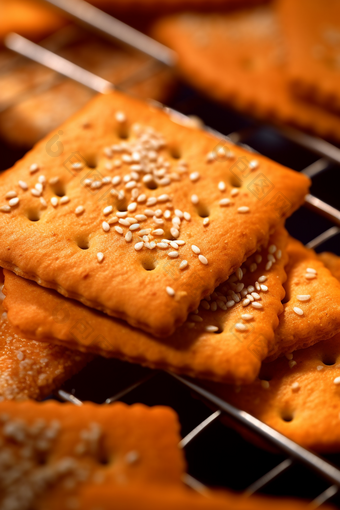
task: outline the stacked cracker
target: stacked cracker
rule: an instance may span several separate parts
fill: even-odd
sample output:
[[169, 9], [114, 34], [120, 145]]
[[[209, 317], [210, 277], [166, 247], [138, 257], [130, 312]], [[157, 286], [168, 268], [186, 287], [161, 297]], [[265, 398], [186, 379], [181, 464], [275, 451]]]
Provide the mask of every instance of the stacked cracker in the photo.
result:
[[[220, 384], [216, 392], [242, 386], [252, 391], [265, 358], [294, 350], [294, 346], [305, 347], [340, 328], [336, 304], [327, 303], [327, 320], [315, 328], [311, 318], [318, 300], [313, 300], [312, 289], [325, 307], [325, 285], [336, 303], [340, 297], [340, 285], [316, 256], [287, 236], [283, 223], [303, 202], [309, 183], [306, 177], [189, 125], [171, 113], [115, 92], [94, 98], [83, 110], [43, 140], [18, 163], [0, 177], [0, 261], [5, 277], [2, 325], [5, 343], [18, 342], [26, 347], [3, 352], [3, 362], [16, 367], [10, 380], [12, 386], [19, 386], [15, 376], [27, 358], [31, 359], [31, 373], [39, 366], [41, 348], [53, 346], [52, 359], [58, 358], [57, 369], [51, 362], [49, 378], [31, 376], [29, 389], [13, 392], [12, 398], [41, 398], [69, 376], [70, 362], [74, 373], [94, 354], [115, 357], [214, 381]], [[30, 469], [45, 481], [44, 490], [31, 495], [35, 504], [81, 504], [81, 508], [90, 508], [102, 496], [104, 508], [111, 508], [109, 496], [116, 495], [123, 509], [133, 505], [133, 497], [118, 485], [127, 481], [141, 499], [157, 507], [161, 493], [168, 489], [172, 503], [205, 508], [204, 500], [185, 491], [180, 482], [153, 483], [154, 490], [147, 496], [137, 480], [129, 480], [126, 464], [137, 462], [136, 445], [131, 443], [121, 464], [101, 471], [102, 454], [111, 455], [110, 439], [101, 438], [104, 423], [116, 423], [109, 411], [88, 406], [63, 411], [58, 404], [19, 404], [1, 402], [4, 444], [15, 442], [14, 458], [22, 457], [21, 448], [31, 444]], [[40, 448], [31, 437], [31, 414], [58, 421], [45, 429], [48, 464], [42, 473]], [[248, 501], [224, 494], [213, 494], [206, 508], [265, 507], [263, 501]], [[64, 459], [60, 452], [71, 452], [67, 444], [78, 444], [74, 437], [75, 429], [81, 440], [91, 441]], [[296, 294], [297, 302], [282, 304], [287, 273], [288, 296]], [[14, 500], [22, 488], [19, 481], [5, 496]], [[65, 438], [52, 448], [60, 426], [65, 428]], [[100, 492], [92, 487], [93, 482], [100, 483]], [[145, 475], [145, 482], [151, 483], [152, 475]], [[324, 284], [318, 289], [318, 278], [322, 278]], [[92, 426], [88, 417], [96, 415]], [[128, 426], [130, 417], [121, 422]], [[296, 326], [296, 317], [303, 322]]]
[[180, 71], [186, 79], [209, 96], [258, 119], [281, 125], [291, 125], [336, 142], [340, 141], [339, 90], [340, 7], [337, 0], [327, 2], [327, 8], [318, 0], [307, 1], [274, 0], [263, 6], [236, 10], [232, 12], [203, 14], [196, 12], [176, 14], [161, 19], [155, 23], [153, 35], [177, 52]]

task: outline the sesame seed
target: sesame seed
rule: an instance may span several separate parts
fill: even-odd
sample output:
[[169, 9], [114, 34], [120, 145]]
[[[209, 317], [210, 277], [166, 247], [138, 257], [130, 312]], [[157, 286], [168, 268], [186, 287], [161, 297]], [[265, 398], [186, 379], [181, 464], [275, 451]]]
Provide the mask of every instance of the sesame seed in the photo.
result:
[[261, 286], [260, 284], [260, 288], [263, 292], [267, 292], [268, 291], [268, 287], [266, 285], [262, 284]]
[[259, 162], [256, 160], [252, 160], [251, 162], [250, 160], [249, 167], [251, 169], [255, 169], [259, 166]]
[[30, 173], [32, 173], [32, 174], [36, 172], [39, 168], [39, 166], [35, 163], [31, 165], [29, 171], [30, 169]]
[[204, 309], [208, 310], [210, 309], [210, 305], [209, 304], [206, 300], [202, 300], [200, 304], [200, 307], [201, 305]]
[[199, 260], [202, 264], [207, 265], [208, 263], [208, 261], [206, 257], [201, 254], [198, 257]]
[[116, 121], [120, 123], [122, 123], [126, 121], [126, 116], [124, 112], [118, 111], [117, 113], [116, 111], [115, 117]]
[[8, 199], [16, 197], [17, 195], [16, 191], [10, 191], [6, 194], [6, 198]]
[[11, 198], [8, 203], [9, 203], [9, 206], [13, 207], [19, 204], [19, 198], [17, 197], [13, 198]]
[[191, 314], [189, 317], [191, 321], [198, 323], [199, 322], [203, 322], [203, 318], [201, 316], [197, 315], [195, 315]]
[[235, 328], [238, 331], [246, 331], [248, 330], [248, 326], [244, 324], [240, 323], [236, 323]]
[[186, 244], [184, 240], [176, 240], [176, 243], [179, 245], [177, 246], [182, 246]]
[[242, 314], [241, 317], [244, 320], [251, 320], [255, 317], [251, 314]]
[[151, 231], [151, 229], [142, 229], [141, 231], [140, 229], [139, 236], [149, 235]]
[[224, 182], [222, 181], [221, 180], [218, 184], [218, 188], [220, 191], [224, 191], [226, 190], [226, 186]]
[[98, 252], [97, 254], [97, 258], [98, 262], [102, 262], [104, 258], [104, 254], [102, 252]]
[[238, 268], [235, 273], [238, 280], [242, 280], [243, 276], [243, 272], [241, 268]]
[[317, 278], [316, 277], [316, 275], [311, 273], [307, 273], [305, 276], [305, 278], [309, 280]]
[[188, 265], [188, 261], [186, 260], [182, 260], [179, 267], [181, 270], [187, 267]]
[[[262, 290], [261, 289], [261, 285], [257, 282], [255, 282], [255, 289], [258, 291]], [[265, 286], [264, 286], [264, 287], [268, 288]]]
[[177, 258], [179, 254], [178, 253], [177, 251], [172, 251], [168, 253], [168, 256], [171, 258]]
[[135, 223], [131, 225], [130, 224], [129, 230], [132, 231], [138, 230], [140, 228], [140, 224], [136, 223]]
[[141, 194], [137, 199], [137, 202], [140, 203], [145, 202], [147, 198], [145, 194]]
[[162, 229], [157, 229], [152, 232], [154, 234], [152, 235], [160, 236], [164, 235], [164, 230]]
[[60, 202], [60, 204], [65, 204], [69, 202], [70, 200], [70, 198], [69, 197], [65, 195], [66, 196], [61, 197]]
[[240, 207], [236, 210], [240, 213], [248, 213], [250, 211], [249, 207], [245, 206], [242, 206]]
[[118, 218], [117, 217], [113, 217], [109, 219], [108, 222], [110, 225], [115, 224], [118, 220]]
[[144, 245], [144, 242], [139, 242], [135, 244], [134, 247], [135, 250], [138, 251], [142, 249]]
[[262, 256], [258, 254], [256, 255], [255, 256], [255, 260], [257, 264], [260, 264], [262, 261]]
[[118, 226], [115, 226], [114, 228], [116, 232], [122, 235], [124, 232], [122, 228]]
[[268, 260], [274, 262], [272, 263], [276, 262], [276, 259], [275, 258], [272, 254], [268, 254], [267, 257]]
[[242, 302], [242, 306], [245, 307], [249, 305], [250, 304], [250, 300], [248, 299], [244, 299]]
[[44, 191], [43, 190], [43, 185], [40, 183], [36, 183], [35, 185], [35, 189], [39, 191], [40, 192]]
[[55, 207], [58, 205], [58, 198], [56, 197], [52, 197], [50, 200], [52, 206]]
[[270, 254], [274, 254], [276, 252], [277, 248], [275, 245], [270, 245], [268, 249], [268, 251]]
[[265, 268], [266, 270], [270, 270], [272, 266], [273, 262], [272, 261], [268, 261], [266, 264]]
[[110, 214], [113, 210], [113, 207], [112, 206], [108, 206], [103, 209], [103, 214], [106, 215]]
[[230, 199], [226, 198], [224, 198], [223, 200], [222, 198], [219, 202], [219, 205], [222, 206], [226, 206], [230, 204]]
[[175, 216], [172, 220], [172, 223], [175, 227], [180, 225], [181, 223], [181, 219], [179, 217]]
[[297, 381], [293, 383], [291, 387], [293, 391], [296, 391], [300, 389], [300, 386], [298, 382]]
[[250, 272], [255, 272], [257, 268], [257, 264], [256, 263], [252, 263], [249, 268]]
[[125, 236], [125, 240], [126, 242], [130, 242], [131, 241], [133, 236], [132, 237], [132, 232], [130, 231], [128, 231]]
[[216, 332], [220, 329], [217, 326], [209, 325], [205, 327], [205, 331], [210, 332]]
[[106, 222], [105, 221], [102, 223], [102, 227], [104, 231], [105, 232], [109, 232], [110, 230], [110, 225]]
[[157, 198], [155, 197], [151, 197], [147, 199], [147, 203], [146, 204], [148, 207], [156, 204], [157, 202]]
[[135, 188], [137, 184], [135, 180], [132, 180], [128, 182], [125, 185], [126, 189], [131, 189]]
[[178, 248], [179, 250], [179, 246], [176, 242], [172, 241], [169, 243], [172, 248], [177, 250]]
[[226, 307], [229, 308], [233, 307], [235, 305], [235, 301], [234, 300], [230, 300], [226, 302]]
[[260, 300], [261, 298], [259, 294], [255, 292], [252, 292], [251, 294], [254, 299], [256, 300]]
[[311, 268], [308, 267], [306, 270], [307, 273], [317, 274], [317, 271], [315, 269]]
[[45, 199], [42, 197], [40, 197], [40, 201], [41, 205], [45, 208], [47, 207], [47, 203]]
[[239, 189], [235, 188], [234, 187], [231, 191], [231, 196], [234, 197], [238, 195], [239, 193]]
[[336, 377], [333, 382], [335, 383], [333, 384], [339, 385], [340, 383], [340, 377]]
[[166, 289], [167, 294], [171, 297], [175, 296], [175, 292], [173, 288], [169, 286], [167, 286]]
[[293, 311], [298, 315], [300, 316], [304, 315], [304, 313], [302, 309], [298, 307], [293, 307]]
[[82, 214], [84, 211], [84, 207], [80, 205], [81, 206], [78, 206], [75, 210], [75, 214], [78, 215]]
[[200, 174], [198, 172], [194, 172], [189, 175], [190, 180], [194, 182], [198, 180], [200, 178]]
[[12, 208], [8, 205], [4, 205], [0, 207], [0, 211], [3, 212], [9, 212], [11, 209]]
[[191, 220], [191, 216], [190, 213], [186, 212], [183, 213], [184, 218], [186, 221], [190, 221]]
[[267, 276], [263, 275], [262, 276], [258, 278], [258, 282], [262, 283], [266, 281], [267, 280]]
[[59, 178], [60, 177], [56, 176], [49, 179], [49, 184], [52, 185], [56, 184], [59, 180]]
[[255, 301], [251, 303], [251, 306], [257, 309], [262, 309], [263, 307], [264, 306], [260, 303], [256, 301]]
[[168, 249], [168, 244], [163, 242], [159, 242], [161, 243], [157, 243], [157, 247], [163, 249]]
[[279, 260], [280, 260], [282, 256], [282, 252], [281, 250], [277, 250], [276, 254], [276, 258]]
[[200, 250], [196, 245], [192, 245], [191, 247], [192, 251], [196, 254], [200, 254]]
[[319, 365], [316, 367], [318, 371], [322, 370], [324, 367], [321, 365]]
[[121, 225], [129, 227], [130, 226], [130, 222], [126, 219], [122, 218], [121, 217], [118, 221]]
[[213, 301], [210, 306], [211, 311], [216, 311], [217, 309], [217, 303], [214, 301]]
[[293, 358], [293, 353], [288, 353], [286, 355], [285, 353], [285, 357], [289, 360], [292, 360]]
[[159, 196], [158, 199], [159, 202], [166, 202], [170, 200], [170, 199], [169, 195], [165, 194], [163, 194]]
[[292, 360], [288, 362], [288, 364], [290, 368], [293, 368], [297, 363], [296, 361]]
[[117, 176], [113, 177], [111, 182], [112, 182], [113, 185], [117, 185], [120, 184], [121, 180], [121, 177], [120, 176]]
[[205, 226], [209, 225], [210, 221], [208, 217], [205, 217], [203, 220], [203, 225]]
[[18, 183], [18, 184], [25, 192], [28, 188], [28, 187], [27, 183], [21, 180]]
[[263, 389], [268, 389], [270, 388], [270, 384], [269, 381], [263, 380], [261, 380], [261, 385]]
[[134, 203], [129, 204], [127, 208], [127, 209], [129, 212], [133, 212], [135, 211], [137, 207], [137, 203], [136, 202], [132, 202]]
[[170, 229], [170, 231], [171, 235], [175, 238], [179, 237], [179, 230], [173, 227], [173, 228]]
[[32, 189], [30, 190], [32, 195], [36, 197], [40, 197], [41, 193], [41, 191], [38, 191], [38, 190], [34, 188], [35, 189]]
[[198, 205], [199, 200], [198, 196], [194, 194], [191, 196], [191, 200], [192, 204], [196, 205], [197, 203]]
[[147, 220], [147, 216], [142, 214], [138, 214], [140, 215], [136, 215], [135, 217], [137, 221], [142, 222], [140, 221], [145, 221]]
[[207, 162], [211, 162], [215, 160], [216, 159], [216, 155], [215, 152], [212, 151], [208, 153], [206, 157]]
[[304, 302], [308, 301], [311, 297], [310, 295], [297, 295], [297, 299], [302, 302]]

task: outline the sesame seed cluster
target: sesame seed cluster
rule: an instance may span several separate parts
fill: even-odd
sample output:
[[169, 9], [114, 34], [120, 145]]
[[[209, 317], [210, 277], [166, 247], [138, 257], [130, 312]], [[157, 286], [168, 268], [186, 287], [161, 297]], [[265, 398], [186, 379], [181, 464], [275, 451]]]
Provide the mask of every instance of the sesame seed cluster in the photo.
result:
[[[157, 336], [166, 337], [173, 333], [199, 303], [206, 292], [210, 292], [260, 246], [266, 244], [270, 232], [301, 203], [308, 186], [308, 179], [234, 145], [220, 140], [195, 127], [182, 125], [165, 111], [138, 102], [117, 93], [98, 98], [86, 109], [63, 127], [68, 135], [60, 139], [65, 152], [53, 158], [45, 151], [46, 141], [42, 142], [0, 180], [0, 196], [4, 197], [0, 209], [0, 225], [4, 235], [11, 230], [5, 242], [12, 246], [8, 252], [0, 238], [0, 263], [21, 276], [35, 279], [41, 285], [54, 288], [66, 296], [80, 300], [86, 305], [103, 311]], [[271, 180], [271, 190], [266, 201], [260, 203], [248, 184], [264, 177]], [[278, 192], [286, 196], [283, 211], [279, 210], [275, 198]], [[155, 306], [151, 315], [144, 308], [152, 291]], [[18, 244], [25, 244], [25, 258]], [[71, 152], [79, 156], [64, 157]]]
[[[78, 508], [82, 490], [87, 487], [112, 487], [126, 485], [133, 487], [135, 483], [148, 482], [163, 486], [179, 484], [184, 470], [184, 460], [177, 444], [179, 439], [177, 421], [170, 410], [156, 407], [153, 411], [141, 405], [128, 407], [120, 403], [98, 409], [96, 405], [84, 404], [81, 409], [70, 405], [62, 405], [56, 402], [40, 405], [32, 401], [23, 403], [6, 402], [0, 404], [0, 504], [2, 510], [29, 510], [39, 504], [44, 504], [46, 508], [63, 508], [72, 510]], [[124, 433], [125, 427], [129, 428], [131, 436], [127, 438]], [[172, 466], [166, 465], [172, 460]], [[137, 431], [136, 427], [144, 429]], [[154, 438], [156, 432], [159, 437]]]

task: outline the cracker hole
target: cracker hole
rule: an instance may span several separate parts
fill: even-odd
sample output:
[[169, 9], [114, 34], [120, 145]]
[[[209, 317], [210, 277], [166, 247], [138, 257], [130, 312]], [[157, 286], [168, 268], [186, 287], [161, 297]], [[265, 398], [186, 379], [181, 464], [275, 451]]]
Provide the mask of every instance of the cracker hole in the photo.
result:
[[31, 209], [26, 212], [28, 220], [32, 222], [36, 222], [40, 220], [41, 215], [40, 211], [33, 209]]
[[240, 188], [242, 184], [242, 181], [237, 176], [233, 175], [230, 179], [230, 181], [229, 181], [232, 187], [233, 186], [235, 188]]
[[288, 422], [289, 422], [293, 421], [294, 417], [292, 412], [291, 412], [286, 411], [282, 413], [281, 417], [283, 421]]
[[153, 190], [158, 188], [158, 184], [153, 180], [151, 180], [144, 183], [144, 184], [148, 189]]
[[110, 459], [108, 455], [104, 452], [101, 452], [99, 456], [98, 457], [98, 463], [102, 465], [106, 466], [110, 464]]
[[203, 218], [208, 217], [209, 217], [210, 213], [208, 207], [203, 204], [200, 204], [196, 206], [196, 210], [198, 215]]
[[127, 126], [123, 124], [118, 127], [117, 130], [117, 134], [119, 138], [123, 140], [127, 140], [129, 137], [129, 131]]
[[81, 238], [77, 238], [76, 241], [77, 246], [82, 250], [88, 250], [90, 246], [89, 239], [86, 237], [79, 237]]
[[171, 147], [169, 151], [172, 158], [175, 159], [180, 159], [182, 156], [181, 152], [178, 147]]
[[218, 326], [219, 329], [213, 333], [217, 335], [223, 333], [224, 329], [222, 326]]
[[156, 260], [152, 258], [148, 257], [148, 258], [143, 259], [141, 263], [142, 263], [142, 267], [147, 271], [153, 271], [157, 266]]
[[61, 197], [65, 196], [66, 194], [66, 189], [65, 185], [61, 182], [57, 182], [57, 183], [51, 186], [53, 191], [56, 196]]
[[330, 366], [335, 365], [336, 361], [337, 361], [336, 356], [335, 356], [331, 354], [325, 354], [322, 358], [321, 360], [324, 365]]

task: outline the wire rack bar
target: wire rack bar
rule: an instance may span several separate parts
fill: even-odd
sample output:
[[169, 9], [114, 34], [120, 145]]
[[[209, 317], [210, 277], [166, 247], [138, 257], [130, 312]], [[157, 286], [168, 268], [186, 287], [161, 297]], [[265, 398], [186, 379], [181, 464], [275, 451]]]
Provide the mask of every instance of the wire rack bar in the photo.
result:
[[219, 418], [221, 414], [222, 414], [220, 410], [218, 410], [210, 415], [210, 416], [203, 421], [197, 426], [180, 441], [179, 445], [181, 448], [185, 448], [188, 444], [202, 432], [211, 424]]
[[172, 67], [176, 65], [177, 57], [175, 52], [126, 24], [82, 0], [74, 0], [71, 2], [68, 0], [43, 0], [48, 4], [55, 7], [62, 12], [75, 21], [84, 25], [90, 29], [94, 30], [111, 39], [117, 40], [131, 47], [148, 55], [154, 59], [168, 66]]
[[293, 461], [291, 458], [287, 458], [278, 465], [264, 475], [259, 479], [250, 485], [245, 491], [245, 495], [250, 496], [261, 489], [267, 485], [273, 480], [286, 471], [293, 465]]

